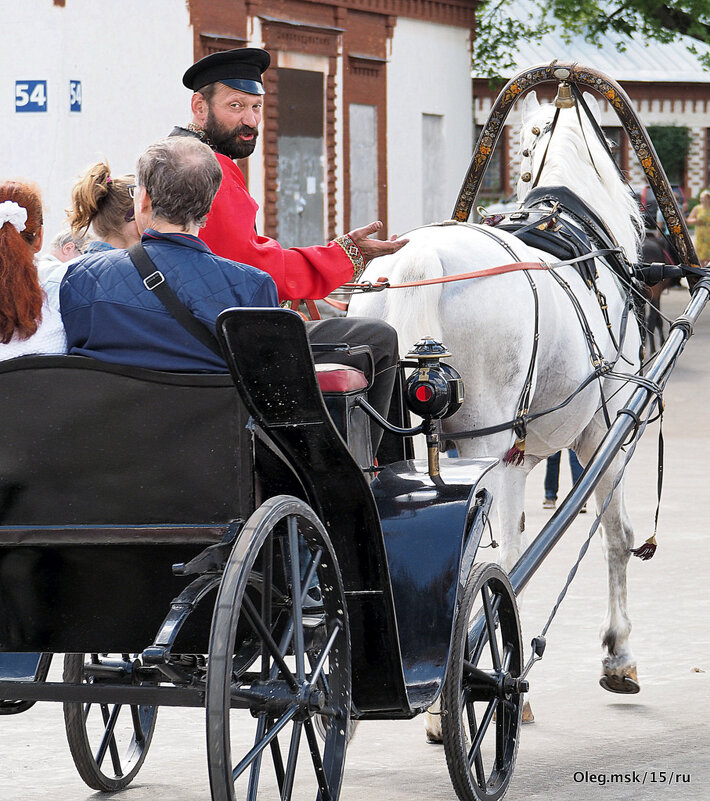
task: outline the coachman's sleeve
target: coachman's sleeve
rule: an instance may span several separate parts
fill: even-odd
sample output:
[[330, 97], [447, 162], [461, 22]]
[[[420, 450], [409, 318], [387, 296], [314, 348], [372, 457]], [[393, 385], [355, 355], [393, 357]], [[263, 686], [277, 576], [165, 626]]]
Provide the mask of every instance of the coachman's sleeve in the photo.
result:
[[342, 236], [324, 246], [283, 249], [276, 240], [257, 235], [255, 225], [258, 205], [248, 192], [241, 170], [227, 157], [217, 154], [223, 173], [223, 180], [214, 201], [205, 226], [200, 232], [200, 237], [216, 255], [253, 266], [271, 275], [276, 283], [280, 300], [321, 299], [341, 285], [358, 277], [365, 265], [360, 251], [349, 236]]

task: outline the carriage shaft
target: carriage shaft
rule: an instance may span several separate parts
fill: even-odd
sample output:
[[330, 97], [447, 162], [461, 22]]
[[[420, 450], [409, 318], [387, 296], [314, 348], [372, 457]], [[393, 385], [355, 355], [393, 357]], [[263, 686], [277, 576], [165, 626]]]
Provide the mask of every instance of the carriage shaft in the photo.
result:
[[[634, 429], [636, 422], [655, 396], [653, 392], [640, 385], [634, 392], [624, 410], [620, 412], [569, 495], [512, 568], [509, 575], [514, 591], [519, 594], [569, 527]], [[679, 319], [684, 323], [672, 328], [668, 338], [645, 377], [649, 381], [661, 385], [671, 372], [676, 358], [680, 355], [692, 332], [692, 328], [710, 298], [710, 278], [704, 278], [695, 285], [690, 301]]]

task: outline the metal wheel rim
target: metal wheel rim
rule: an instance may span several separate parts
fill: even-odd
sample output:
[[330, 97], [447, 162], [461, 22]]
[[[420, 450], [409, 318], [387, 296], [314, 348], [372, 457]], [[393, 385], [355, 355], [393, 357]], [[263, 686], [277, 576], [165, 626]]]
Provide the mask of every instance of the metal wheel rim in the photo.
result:
[[[522, 643], [515, 595], [505, 573], [496, 565], [475, 565], [469, 578], [460, 612], [466, 619], [465, 635], [463, 618], [455, 624], [458, 635], [456, 664], [450, 664], [442, 697], [444, 708], [442, 727], [447, 759], [454, 787], [461, 801], [497, 801], [503, 797], [512, 778], [519, 741], [523, 701], [522, 693], [514, 691], [505, 692], [492, 688], [494, 681], [499, 685], [520, 675], [523, 663]], [[495, 647], [491, 646], [491, 631]]]
[[[287, 496], [270, 499], [255, 512], [244, 527], [223, 576], [214, 613], [207, 676], [207, 742], [212, 801], [252, 800], [257, 797], [263, 775], [270, 774], [282, 799], [300, 797], [299, 785], [293, 782], [299, 768], [305, 768], [316, 791], [306, 796], [335, 801], [339, 796], [347, 742], [350, 696], [349, 636], [340, 572], [327, 533], [311, 509], [298, 499]], [[232, 697], [232, 678], [246, 690], [260, 681], [285, 684], [283, 667], [275, 666], [274, 647], [293, 662], [293, 678], [302, 685], [314, 679], [314, 665], [322, 659], [328, 663], [326, 706], [332, 720], [337, 723], [327, 727], [326, 741], [321, 748], [313, 721], [315, 715], [296, 704], [287, 705], [277, 713], [252, 710], [252, 737], [243, 758], [232, 760], [230, 715], [224, 713]], [[287, 561], [298, 576], [300, 593], [289, 593], [294, 626], [283, 632], [281, 643], [264, 644], [250, 675], [241, 662], [236, 648], [238, 626], [257, 611], [267, 630], [285, 606], [264, 604], [264, 598], [275, 594], [266, 589], [254, 603], [254, 567], [261, 568], [259, 583], [264, 587], [281, 586], [276, 554], [288, 538], [288, 559], [280, 561], [283, 568]], [[309, 546], [305, 572], [317, 570], [319, 585], [323, 589], [322, 612], [325, 620], [324, 646], [314, 645], [310, 629], [302, 619], [302, 603], [295, 598], [306, 595], [308, 580], [300, 573], [299, 536]], [[239, 671], [233, 675], [227, 654], [235, 653]], [[288, 529], [288, 536], [272, 534], [279, 525]], [[264, 570], [263, 564], [274, 563], [273, 574]], [[316, 684], [322, 688], [322, 667], [315, 667], [321, 678]], [[290, 729], [287, 749], [281, 748]], [[241, 710], [242, 719], [251, 713]]]
[[[109, 703], [76, 703], [66, 702], [64, 706], [65, 727], [70, 750], [79, 774], [86, 784], [96, 790], [107, 792], [125, 788], [136, 776], [146, 758], [155, 727], [158, 708], [154, 706], [113, 704]], [[68, 683], [93, 682], [91, 666], [101, 664], [112, 657], [132, 662], [137, 655], [81, 654], [65, 654], [63, 681]]]

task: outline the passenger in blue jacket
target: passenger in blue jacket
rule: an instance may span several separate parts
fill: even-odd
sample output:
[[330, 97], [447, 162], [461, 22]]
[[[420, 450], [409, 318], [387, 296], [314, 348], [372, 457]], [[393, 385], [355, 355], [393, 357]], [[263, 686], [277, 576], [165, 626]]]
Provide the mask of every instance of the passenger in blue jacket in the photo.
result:
[[[214, 331], [217, 315], [227, 307], [279, 305], [275, 282], [266, 272], [215, 255], [197, 236], [221, 182], [222, 170], [210, 147], [191, 137], [172, 137], [151, 145], [138, 159], [134, 201], [135, 215], [143, 247], [174, 293], [195, 317]], [[60, 292], [61, 313], [67, 334], [69, 352], [110, 362], [168, 371], [227, 371], [224, 361], [177, 322], [145, 284], [125, 249], [97, 252], [75, 263], [64, 278]]]

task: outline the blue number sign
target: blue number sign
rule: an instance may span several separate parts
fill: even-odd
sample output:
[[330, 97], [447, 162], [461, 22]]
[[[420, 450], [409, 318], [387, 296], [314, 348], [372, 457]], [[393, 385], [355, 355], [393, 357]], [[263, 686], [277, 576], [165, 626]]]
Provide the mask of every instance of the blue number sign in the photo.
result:
[[47, 80], [36, 80], [34, 81], [16, 81], [15, 86], [15, 106], [16, 112], [47, 112]]
[[69, 87], [70, 109], [71, 112], [81, 112], [82, 108], [82, 88], [81, 81], [75, 80], [69, 80]]

